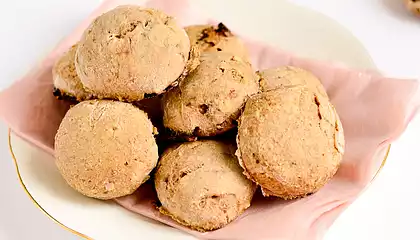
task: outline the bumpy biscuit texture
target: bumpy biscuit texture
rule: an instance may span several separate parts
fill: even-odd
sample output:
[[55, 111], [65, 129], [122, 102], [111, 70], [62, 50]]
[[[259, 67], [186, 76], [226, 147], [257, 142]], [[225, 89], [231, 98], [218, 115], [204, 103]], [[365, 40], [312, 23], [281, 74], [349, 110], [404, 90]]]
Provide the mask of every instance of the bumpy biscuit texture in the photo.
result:
[[230, 53], [222, 52], [217, 52], [213, 53], [203, 53], [200, 65], [181, 82], [178, 87], [165, 94], [163, 98], [163, 109], [164, 113], [163, 120], [165, 127], [177, 133], [198, 136], [213, 136], [227, 131], [235, 127], [235, 120], [239, 117], [240, 111], [247, 99], [252, 95], [257, 93], [259, 89], [256, 76], [249, 63]]
[[167, 149], [162, 156], [159, 162], [155, 177], [155, 184], [158, 197], [162, 205], [160, 208], [161, 212], [170, 216], [174, 219], [182, 224], [194, 229], [201, 231], [208, 231], [217, 229], [222, 227], [234, 220], [244, 211], [249, 208], [256, 186], [241, 173], [242, 170], [235, 155], [235, 146], [231, 144], [210, 140], [185, 143]]
[[[247, 102], [240, 120], [237, 138], [238, 149], [237, 154], [244, 169], [244, 174], [261, 186], [264, 194], [268, 196], [276, 196], [286, 199], [302, 197], [317, 191], [333, 177], [339, 167], [344, 151], [344, 137], [342, 125], [334, 107], [330, 102], [327, 95], [320, 82], [314, 76], [308, 77], [309, 73], [305, 73], [301, 70], [297, 71], [298, 75], [303, 74], [303, 78], [296, 76], [296, 70], [292, 74], [283, 68], [266, 71], [262, 74], [271, 87], [276, 80], [280, 81], [275, 88], [267, 89], [263, 92], [253, 97]], [[274, 74], [268, 79], [269, 73], [277, 72], [279, 74]]]
[[190, 45], [188, 37], [183, 29], [179, 27], [173, 18], [158, 10], [142, 8], [138, 6], [125, 5], [116, 8], [96, 18], [82, 36], [76, 55], [76, 69], [84, 86], [99, 98], [106, 98], [131, 101], [139, 101], [149, 94], [161, 94], [176, 81], [183, 72], [189, 57]]
[[111, 199], [131, 194], [145, 181], [149, 178], [150, 173], [157, 163], [158, 157], [158, 149], [154, 137], [155, 129], [145, 113], [139, 109], [128, 103], [104, 100], [89, 100], [77, 104], [68, 111], [61, 123], [55, 138], [55, 150], [56, 164], [60, 172], [68, 184], [73, 188], [86, 196], [101, 199]]

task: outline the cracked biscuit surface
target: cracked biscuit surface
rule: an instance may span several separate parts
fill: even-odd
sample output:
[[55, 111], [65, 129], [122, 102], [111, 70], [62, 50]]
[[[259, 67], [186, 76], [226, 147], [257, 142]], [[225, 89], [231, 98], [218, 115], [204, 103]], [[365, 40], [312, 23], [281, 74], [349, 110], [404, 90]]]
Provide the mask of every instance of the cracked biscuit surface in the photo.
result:
[[174, 83], [183, 72], [190, 52], [190, 43], [188, 37], [183, 29], [179, 27], [173, 18], [158, 10], [144, 8], [137, 6], [125, 5], [116, 8], [96, 18], [84, 33], [79, 43], [76, 55], [76, 69], [84, 86], [99, 98], [106, 98], [130, 101], [142, 100], [148, 94], [161, 94]]
[[55, 150], [56, 164], [60, 172], [68, 184], [73, 188], [86, 196], [101, 199], [111, 199], [131, 194], [145, 181], [149, 178], [150, 173], [157, 163], [158, 157], [158, 151], [154, 136], [155, 129], [145, 113], [139, 109], [128, 103], [104, 100], [89, 100], [77, 104], [68, 111], [61, 123], [55, 138]]
[[227, 143], [210, 140], [206, 140], [179, 144], [168, 149], [162, 155], [158, 165], [155, 177], [155, 184], [158, 197], [162, 205], [160, 211], [182, 224], [194, 229], [201, 231], [215, 230], [224, 226], [235, 219], [250, 206], [251, 200], [255, 191], [255, 185], [241, 173], [242, 170], [235, 155], [235, 146]]
[[[315, 78], [296, 77], [296, 71], [285, 73], [280, 69], [267, 71], [263, 74], [268, 82], [280, 81], [275, 88], [269, 89], [251, 98], [247, 103], [239, 121], [239, 126], [237, 138], [238, 149], [237, 154], [244, 169], [244, 174], [260, 185], [265, 196], [276, 196], [288, 199], [303, 197], [317, 191], [331, 179], [339, 167], [344, 151], [344, 138], [342, 125], [334, 107], [330, 102], [320, 82]], [[305, 75], [304, 70], [294, 69]], [[267, 75], [276, 71], [278, 74]]]
[[200, 60], [200, 65], [181, 82], [178, 87], [165, 94], [163, 98], [163, 109], [164, 113], [163, 120], [164, 126], [176, 133], [189, 135], [202, 136], [213, 136], [227, 131], [235, 127], [235, 121], [239, 116], [241, 109], [248, 98], [259, 91], [257, 79], [249, 63], [230, 53], [222, 52], [216, 52], [214, 53], [204, 53]]
[[266, 91], [270, 90], [275, 89], [282, 86], [287, 86], [289, 87], [299, 85], [303, 86], [305, 85], [311, 88], [316, 89], [317, 93], [323, 96], [327, 97], [324, 88], [318, 78], [310, 72], [300, 68], [291, 66], [283, 66], [281, 67], [273, 68], [257, 71], [257, 74], [259, 78], [259, 84], [262, 91]]

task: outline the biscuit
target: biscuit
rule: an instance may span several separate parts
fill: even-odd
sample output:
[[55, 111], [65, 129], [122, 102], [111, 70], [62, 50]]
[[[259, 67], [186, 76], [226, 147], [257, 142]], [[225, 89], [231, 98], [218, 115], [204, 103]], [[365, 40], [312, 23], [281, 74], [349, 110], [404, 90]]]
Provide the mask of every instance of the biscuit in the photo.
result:
[[248, 98], [259, 91], [257, 79], [249, 63], [230, 53], [224, 52], [215, 52], [213, 53], [203, 53], [200, 65], [180, 83], [178, 87], [167, 93], [163, 96], [163, 123], [165, 127], [179, 134], [201, 136], [212, 136], [223, 133], [235, 127], [235, 120], [239, 117], [240, 111]]
[[182, 224], [199, 231], [208, 231], [217, 229], [226, 225], [235, 219], [250, 206], [251, 201], [256, 188], [254, 184], [245, 177], [241, 172], [241, 168], [235, 155], [235, 146], [230, 144], [211, 140], [206, 140], [179, 144], [166, 150], [162, 156], [159, 162], [155, 177], [155, 184], [158, 197], [162, 205], [160, 211]]
[[75, 70], [75, 57], [77, 48], [77, 44], [74, 45], [57, 60], [53, 67], [52, 72], [54, 88], [54, 95], [58, 98], [68, 98], [73, 99], [77, 101], [81, 101], [89, 99], [92, 97], [92, 94], [85, 90], [81, 81]]
[[227, 28], [223, 23], [219, 23], [217, 26], [209, 25], [195, 25], [189, 26], [185, 28], [191, 43], [191, 45], [197, 45], [201, 52], [217, 52], [219, 51], [231, 53], [236, 56], [242, 58], [247, 61], [249, 61], [249, 54], [246, 47], [244, 43]]
[[155, 129], [145, 113], [139, 109], [128, 103], [104, 100], [89, 100], [77, 104], [68, 111], [61, 123], [55, 138], [55, 150], [56, 164], [60, 172], [68, 184], [77, 191], [89, 197], [100, 199], [111, 199], [131, 194], [145, 181], [149, 178], [150, 173], [157, 163], [158, 157], [158, 150], [154, 137]]
[[79, 43], [76, 55], [76, 69], [84, 86], [96, 96], [100, 98], [123, 100], [132, 102], [140, 100], [151, 94], [154, 95], [162, 93], [173, 85], [183, 72], [189, 57], [190, 45], [188, 37], [183, 29], [179, 27], [173, 18], [158, 10], [142, 8], [137, 6], [125, 5], [116, 8], [96, 18], [84, 33]]
[[282, 79], [285, 84], [252, 97], [246, 104], [245, 108], [240, 118], [237, 139], [238, 149], [237, 154], [245, 175], [260, 185], [265, 196], [275, 196], [287, 199], [302, 197], [317, 191], [333, 177], [339, 167], [344, 151], [344, 135], [342, 125], [334, 107], [330, 102], [325, 91], [320, 86], [320, 82], [314, 78], [307, 78], [303, 80], [299, 78]]

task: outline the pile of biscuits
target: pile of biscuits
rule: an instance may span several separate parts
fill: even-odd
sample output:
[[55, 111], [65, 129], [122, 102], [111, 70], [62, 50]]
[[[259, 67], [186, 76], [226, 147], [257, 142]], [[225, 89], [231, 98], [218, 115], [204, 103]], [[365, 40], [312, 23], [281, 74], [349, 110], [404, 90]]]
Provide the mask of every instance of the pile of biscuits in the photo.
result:
[[287, 66], [257, 71], [253, 70], [245, 44], [223, 24], [180, 27], [174, 18], [158, 10], [124, 4], [96, 18], [86, 30], [78, 43], [62, 56], [53, 67], [54, 93], [59, 99], [77, 101], [64, 116], [55, 138], [56, 164], [66, 183], [85, 196], [105, 200], [130, 195], [151, 178], [154, 184], [160, 204], [159, 211], [184, 225], [199, 231], [209, 231], [221, 228], [235, 219], [248, 208], [259, 186], [263, 195], [291, 199], [300, 198], [316, 192], [331, 179], [339, 167], [344, 151], [344, 137], [341, 122], [320, 81], [312, 74], [302, 69]]

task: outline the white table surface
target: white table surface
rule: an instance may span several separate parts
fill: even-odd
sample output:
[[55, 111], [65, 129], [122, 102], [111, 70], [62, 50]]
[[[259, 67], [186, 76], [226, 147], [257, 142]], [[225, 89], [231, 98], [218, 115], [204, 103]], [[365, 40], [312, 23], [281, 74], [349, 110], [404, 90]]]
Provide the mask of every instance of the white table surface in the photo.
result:
[[[418, 149], [420, 144], [420, 116], [410, 126], [405, 133], [392, 147], [386, 166], [373, 184], [337, 221], [326, 236], [326, 240], [418, 239], [418, 219], [420, 208], [416, 197], [420, 175], [417, 170], [420, 166]], [[416, 19], [408, 14], [403, 7], [403, 0], [316, 0], [295, 0], [294, 2], [315, 9], [335, 19], [351, 30], [365, 45], [378, 67], [388, 76], [420, 78], [420, 18]], [[98, 5], [101, 0], [13, 0], [15, 1], [0, 1], [0, 67], [0, 90], [23, 75], [64, 36], [93, 9]], [[7, 145], [7, 127], [0, 122], [0, 180], [2, 184], [0, 202], [0, 240], [21, 240], [32, 239], [55, 240], [74, 240], [78, 238], [55, 224], [33, 205], [19, 185], [13, 163], [9, 155]]]

